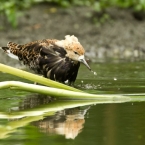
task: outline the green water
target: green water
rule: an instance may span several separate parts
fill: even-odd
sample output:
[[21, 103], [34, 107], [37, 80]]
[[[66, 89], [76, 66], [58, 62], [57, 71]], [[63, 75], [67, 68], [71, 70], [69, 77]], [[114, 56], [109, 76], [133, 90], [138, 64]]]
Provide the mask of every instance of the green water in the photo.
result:
[[[48, 96], [33, 94], [28, 92], [5, 89], [6, 90], [0, 90], [0, 144], [5, 145], [49, 145], [47, 144], [55, 145], [60, 144], [65, 145], [69, 144], [74, 145], [123, 145], [143, 145], [145, 141], [145, 93], [145, 69], [145, 61], [127, 62], [123, 61], [113, 62], [107, 62], [92, 64], [91, 65], [92, 70], [98, 74], [94, 75], [82, 65], [79, 72], [75, 85], [75, 87], [86, 91], [90, 93], [109, 94], [130, 94], [132, 99], [131, 101], [119, 103], [105, 102], [95, 102], [79, 101], [55, 100]], [[0, 73], [0, 81], [13, 80], [26, 81], [16, 77], [2, 73]]]

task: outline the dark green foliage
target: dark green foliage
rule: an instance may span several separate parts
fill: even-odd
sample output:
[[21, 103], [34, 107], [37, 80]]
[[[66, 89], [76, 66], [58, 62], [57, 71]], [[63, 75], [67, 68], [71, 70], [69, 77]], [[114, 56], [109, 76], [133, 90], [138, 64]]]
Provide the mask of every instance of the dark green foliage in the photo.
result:
[[92, 10], [93, 8], [95, 12], [104, 12], [107, 8], [112, 7], [124, 8], [128, 9], [128, 8], [133, 10], [135, 12], [141, 12], [145, 10], [145, 0], [0, 0], [0, 13], [4, 14], [7, 18], [8, 22], [12, 24], [13, 27], [16, 27], [17, 25], [17, 19], [20, 14], [21, 14], [22, 10], [30, 7], [35, 4], [41, 3], [43, 2], [47, 3], [56, 4], [59, 6], [63, 7], [78, 6], [85, 6], [92, 7]]
[[27, 8], [31, 6], [33, 2], [33, 0], [19, 0], [21, 1], [17, 0], [0, 0], [0, 13], [4, 14], [7, 18], [7, 20], [11, 23], [13, 27], [16, 27], [17, 25], [17, 19], [19, 15], [20, 15], [22, 10]]

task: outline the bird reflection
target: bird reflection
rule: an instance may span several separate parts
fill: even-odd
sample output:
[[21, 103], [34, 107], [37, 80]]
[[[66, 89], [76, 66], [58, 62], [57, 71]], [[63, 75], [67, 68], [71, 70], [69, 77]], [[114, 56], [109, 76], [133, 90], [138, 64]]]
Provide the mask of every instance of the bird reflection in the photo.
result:
[[48, 134], [57, 134], [64, 135], [66, 139], [73, 139], [82, 131], [84, 123], [85, 123], [85, 117], [86, 112], [89, 107], [85, 108], [86, 109], [82, 109], [79, 107], [71, 109], [69, 109], [61, 110], [63, 111], [58, 111], [55, 115], [50, 117], [46, 117], [45, 119], [39, 121], [33, 122], [33, 125], [37, 126], [40, 130], [42, 132]]
[[23, 110], [37, 107], [38, 106], [51, 103], [51, 102], [55, 101], [55, 98], [50, 96], [39, 94], [31, 94], [33, 95], [28, 95], [21, 103], [20, 101], [19, 110]]
[[[75, 139], [75, 138], [82, 130], [84, 126], [85, 120], [85, 116], [90, 106], [82, 106], [84, 107], [79, 107], [68, 109], [57, 111], [54, 115], [50, 116], [46, 116], [43, 120], [39, 120], [37, 121], [31, 122], [31, 124], [37, 127], [42, 133], [46, 133], [47, 135], [54, 134], [64, 135], [66, 139]], [[18, 110], [23, 110], [36, 107], [43, 104], [47, 104], [52, 102], [56, 99], [49, 96], [42, 95], [38, 94], [40, 95], [35, 95], [27, 96], [20, 104], [18, 108], [20, 109]]]

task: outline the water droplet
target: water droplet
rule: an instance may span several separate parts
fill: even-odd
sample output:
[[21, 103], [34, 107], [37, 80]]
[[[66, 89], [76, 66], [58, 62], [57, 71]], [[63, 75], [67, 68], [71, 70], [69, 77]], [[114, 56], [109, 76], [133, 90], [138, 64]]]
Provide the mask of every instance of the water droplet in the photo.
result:
[[95, 75], [97, 75], [97, 73], [91, 70], [91, 72]]
[[94, 75], [97, 75], [96, 71], [95, 73], [94, 71]]

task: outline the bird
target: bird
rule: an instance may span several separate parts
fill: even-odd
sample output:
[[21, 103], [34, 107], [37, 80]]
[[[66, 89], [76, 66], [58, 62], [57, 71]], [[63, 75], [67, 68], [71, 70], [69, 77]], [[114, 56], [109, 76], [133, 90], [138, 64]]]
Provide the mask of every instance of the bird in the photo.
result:
[[76, 36], [72, 35], [67, 35], [66, 34], [65, 39], [61, 40], [55, 39], [45, 39], [33, 41], [22, 45], [12, 42], [8, 42], [6, 47], [1, 47], [2, 50], [9, 56], [14, 59], [16, 59], [20, 61], [25, 65], [27, 66], [36, 73], [42, 75], [46, 78], [62, 83], [68, 83], [68, 85], [73, 85], [76, 79], [80, 65], [80, 63], [83, 63], [91, 72], [91, 69], [85, 59], [85, 51], [83, 47]]

